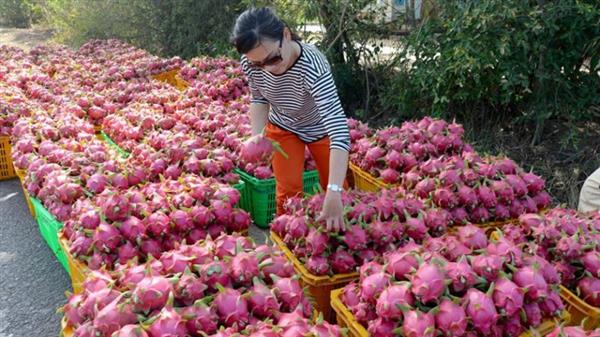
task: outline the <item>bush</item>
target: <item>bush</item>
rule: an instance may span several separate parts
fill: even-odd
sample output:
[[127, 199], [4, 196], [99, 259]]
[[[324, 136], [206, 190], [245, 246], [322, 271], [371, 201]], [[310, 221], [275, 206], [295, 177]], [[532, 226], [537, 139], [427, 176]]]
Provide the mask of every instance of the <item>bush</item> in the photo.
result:
[[600, 52], [600, 9], [591, 2], [574, 0], [548, 1], [541, 7], [537, 1], [505, 0], [459, 1], [440, 2], [440, 18], [426, 22], [408, 37], [406, 51], [398, 55], [396, 64], [399, 72], [395, 78], [391, 78], [386, 93], [381, 96], [382, 107], [389, 111], [399, 111], [410, 117], [426, 113], [448, 118], [456, 116], [463, 120], [471, 119], [475, 113], [485, 120], [492, 117], [507, 120], [518, 118], [522, 121], [541, 124], [546, 119], [556, 117], [578, 120], [594, 117], [589, 107], [600, 103], [598, 56]]
[[30, 27], [32, 23], [36, 23], [41, 17], [41, 7], [38, 2], [40, 0], [0, 0], [0, 25], [4, 26], [20, 28], [25, 28]]
[[91, 39], [117, 38], [161, 56], [178, 56], [189, 58], [200, 55], [230, 54], [233, 50], [228, 43], [228, 37], [234, 22], [239, 12], [239, 0], [205, 0], [201, 1], [189, 0], [167, 1], [133, 0], [94, 1], [82, 0], [47, 0], [46, 16], [49, 24], [56, 29], [57, 41], [77, 47]]

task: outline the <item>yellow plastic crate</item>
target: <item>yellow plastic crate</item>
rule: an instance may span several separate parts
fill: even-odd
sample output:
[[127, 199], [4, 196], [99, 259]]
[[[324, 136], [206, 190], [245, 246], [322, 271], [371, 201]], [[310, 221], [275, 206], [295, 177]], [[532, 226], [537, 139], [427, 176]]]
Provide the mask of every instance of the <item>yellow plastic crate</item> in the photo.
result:
[[593, 330], [600, 327], [600, 308], [591, 305], [587, 303], [561, 284], [560, 289], [560, 293], [561, 297], [565, 303], [566, 311], [570, 314], [569, 325], [579, 325], [583, 322], [583, 327], [587, 330]]
[[25, 180], [26, 172], [23, 170], [19, 169], [15, 167], [14, 170], [16, 175], [20, 181], [25, 199], [28, 205], [29, 210], [32, 217], [35, 218], [35, 209], [31, 201], [30, 196], [25, 186]]
[[167, 71], [151, 76], [153, 79], [170, 84], [172, 86], [180, 90], [184, 90], [190, 85], [186, 81], [180, 78], [178, 74], [179, 74], [180, 68], [177, 68]]
[[349, 168], [352, 173], [355, 188], [361, 191], [370, 192], [376, 192], [382, 189], [393, 187], [393, 185], [387, 184], [380, 179], [374, 177], [367, 172], [364, 171], [359, 167], [350, 162], [349, 164]]
[[283, 252], [286, 257], [293, 265], [295, 272], [300, 276], [300, 280], [303, 286], [308, 288], [309, 293], [315, 300], [315, 310], [321, 312], [326, 320], [330, 322], [335, 322], [335, 313], [331, 307], [330, 292], [336, 288], [340, 288], [360, 277], [358, 272], [343, 274], [338, 274], [331, 276], [317, 276], [312, 274], [306, 269], [302, 263], [287, 247], [280, 237], [275, 232], [270, 232], [271, 239], [278, 247]]
[[0, 180], [4, 180], [9, 179], [16, 177], [16, 173], [14, 169], [13, 164], [11, 153], [10, 137], [6, 136], [0, 136]]
[[[367, 329], [355, 319], [353, 315], [341, 300], [341, 296], [343, 289], [336, 289], [331, 292], [331, 306], [336, 314], [337, 324], [341, 327], [348, 329], [348, 337], [368, 337], [369, 335]], [[532, 331], [523, 332], [519, 337], [526, 337], [543, 336], [548, 334], [558, 326], [561, 322], [569, 319], [569, 314], [565, 311], [564, 315], [559, 319], [551, 319], [545, 320], [542, 324]]]
[[74, 257], [70, 252], [68, 245], [68, 240], [61, 235], [59, 238], [59, 242], [60, 246], [66, 257], [70, 272], [70, 276], [73, 290], [74, 293], [81, 293], [83, 289], [82, 287], [85, 280], [86, 276], [89, 272], [89, 268], [81, 262]]
[[74, 331], [72, 327], [68, 326], [68, 325], [65, 318], [63, 316], [63, 319], [61, 321], [61, 330], [59, 336], [60, 337], [72, 337], [74, 333]]

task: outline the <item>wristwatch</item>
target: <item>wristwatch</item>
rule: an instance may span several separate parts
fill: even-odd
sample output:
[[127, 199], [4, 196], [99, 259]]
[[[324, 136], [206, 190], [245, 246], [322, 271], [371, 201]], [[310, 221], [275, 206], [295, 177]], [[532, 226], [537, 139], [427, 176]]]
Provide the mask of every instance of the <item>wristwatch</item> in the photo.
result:
[[343, 190], [343, 188], [335, 184], [328, 184], [327, 187], [327, 189], [332, 191], [335, 192], [342, 192]]

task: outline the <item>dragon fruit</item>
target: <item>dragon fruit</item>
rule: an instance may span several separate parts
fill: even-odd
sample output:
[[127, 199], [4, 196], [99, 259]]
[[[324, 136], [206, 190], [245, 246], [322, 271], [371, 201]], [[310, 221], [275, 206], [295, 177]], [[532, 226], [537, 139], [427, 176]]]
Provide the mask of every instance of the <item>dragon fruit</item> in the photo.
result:
[[593, 306], [600, 307], [600, 279], [593, 277], [584, 277], [579, 281], [578, 286], [582, 299]]
[[440, 303], [439, 310], [435, 315], [435, 323], [436, 327], [444, 336], [453, 337], [463, 336], [466, 332], [468, 320], [463, 307], [447, 299], [445, 299]]
[[504, 261], [500, 256], [494, 255], [477, 255], [471, 260], [471, 265], [475, 273], [489, 281], [494, 281], [498, 276], [499, 271], [502, 269]]
[[392, 321], [381, 318], [376, 319], [376, 320], [369, 322], [368, 332], [369, 336], [384, 337], [393, 337], [397, 335], [393, 332], [396, 328], [396, 324]]
[[465, 260], [461, 260], [457, 262], [450, 262], [444, 267], [447, 276], [452, 282], [451, 287], [454, 292], [461, 293], [466, 290], [474, 286], [477, 282], [477, 276], [469, 264]]
[[[329, 239], [327, 234], [317, 228], [311, 228], [306, 238], [306, 247], [311, 253], [311, 255], [321, 255], [326, 251], [328, 247], [328, 243]], [[345, 234], [347, 235], [351, 233]]]
[[400, 319], [402, 316], [402, 307], [407, 308], [414, 306], [414, 298], [410, 290], [410, 286], [406, 284], [397, 284], [389, 287], [382, 291], [378, 299], [377, 298], [376, 309], [377, 315], [385, 319], [396, 320]]
[[468, 225], [458, 227], [457, 237], [460, 239], [463, 244], [472, 249], [480, 249], [485, 248], [488, 244], [487, 236], [484, 231], [480, 228], [476, 226], [471, 224], [466, 224]]
[[[367, 234], [363, 228], [359, 225], [353, 225], [348, 228], [343, 237], [344, 242], [350, 250], [355, 251], [366, 249], [367, 243], [367, 238], [368, 240]], [[307, 246], [310, 241], [307, 237]]]
[[424, 303], [434, 302], [439, 298], [446, 289], [445, 282], [445, 276], [444, 271], [434, 264], [429, 262], [424, 262], [418, 269], [411, 279], [412, 287], [411, 289], [414, 295]]
[[315, 275], [326, 275], [330, 268], [329, 263], [327, 257], [323, 256], [317, 256], [313, 255], [306, 260], [305, 266], [309, 272]]
[[259, 275], [259, 266], [258, 261], [255, 254], [243, 252], [240, 252], [232, 258], [231, 263], [231, 275], [234, 281], [240, 284], [250, 284], [253, 278]]
[[424, 313], [420, 311], [416, 310], [411, 310], [404, 313], [404, 319], [402, 327], [403, 336], [410, 337], [434, 337], [436, 331], [435, 324], [435, 320], [434, 316], [430, 313]]
[[250, 297], [248, 298], [248, 302], [251, 313], [256, 316], [261, 318], [265, 318], [272, 317], [280, 308], [280, 304], [275, 296], [272, 291], [257, 278], [254, 278], [253, 281], [254, 285], [250, 292]]
[[228, 326], [232, 326], [235, 322], [241, 327], [246, 326], [249, 322], [249, 314], [247, 301], [238, 290], [230, 288], [224, 288], [220, 287], [219, 291], [214, 300], [218, 315], [223, 323]]
[[144, 329], [139, 325], [135, 324], [129, 324], [124, 326], [112, 335], [115, 337], [148, 337], [148, 335]]
[[506, 316], [512, 316], [519, 312], [523, 306], [524, 300], [524, 295], [521, 289], [513, 282], [506, 278], [500, 278], [495, 284], [493, 294], [493, 299], [497, 308], [500, 310], [500, 313]]
[[130, 324], [137, 323], [137, 317], [133, 310], [133, 306], [130, 304], [122, 302], [122, 295], [114, 300], [97, 313], [96, 314], [93, 323], [95, 329], [107, 336], [118, 330], [124, 326]]
[[181, 315], [172, 307], [172, 295], [166, 306], [164, 306], [158, 315], [154, 316], [151, 324], [148, 329], [148, 333], [150, 337], [168, 336], [179, 337], [183, 337], [187, 336], [187, 331], [185, 321]]
[[273, 277], [274, 281], [273, 285], [275, 294], [281, 303], [283, 309], [288, 310], [293, 310], [300, 304], [303, 297], [303, 291], [299, 281], [293, 278], [283, 278]]
[[495, 326], [499, 318], [499, 316], [497, 312], [492, 298], [486, 294], [474, 288], [470, 288], [463, 299], [466, 306], [466, 312], [474, 327], [480, 332], [485, 334], [488, 331], [490, 331], [491, 327]]
[[187, 270], [180, 278], [175, 287], [175, 298], [183, 303], [187, 305], [192, 305], [195, 301], [200, 299], [204, 297], [205, 292], [208, 287], [196, 276], [192, 273]]
[[354, 270], [356, 266], [356, 262], [351, 254], [344, 250], [338, 250], [329, 257], [331, 266], [334, 273], [340, 274], [343, 273], [348, 273]]
[[542, 321], [542, 314], [540, 308], [538, 304], [534, 302], [535, 303], [526, 303], [523, 308], [524, 308], [525, 314], [527, 319], [527, 323], [529, 326], [536, 327], [540, 325]]
[[588, 272], [593, 276], [599, 278], [600, 278], [600, 252], [596, 251], [589, 251], [589, 252], [583, 255], [581, 260], [587, 272]]
[[528, 289], [524, 297], [530, 301], [537, 301], [546, 297], [548, 293], [548, 286], [542, 274], [532, 268], [532, 267], [527, 266], [520, 268], [515, 272], [513, 274], [513, 282], [520, 287]]
[[169, 295], [174, 291], [173, 286], [170, 280], [162, 276], [147, 276], [138, 283], [132, 293], [132, 297], [137, 310], [148, 311], [162, 308], [167, 302]]
[[362, 300], [372, 304], [376, 304], [377, 298], [381, 293], [389, 285], [390, 281], [390, 277], [383, 272], [379, 272], [369, 276], [361, 283], [361, 296], [360, 294]]

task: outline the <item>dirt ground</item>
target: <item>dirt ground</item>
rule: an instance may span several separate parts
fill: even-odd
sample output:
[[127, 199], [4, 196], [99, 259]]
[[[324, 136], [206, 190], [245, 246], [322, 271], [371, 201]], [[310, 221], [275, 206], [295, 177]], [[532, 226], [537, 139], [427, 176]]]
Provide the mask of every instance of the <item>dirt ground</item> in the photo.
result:
[[28, 29], [10, 28], [0, 27], [0, 45], [8, 45], [22, 48], [28, 50], [38, 44], [49, 43], [49, 40], [52, 36], [52, 30], [44, 28], [32, 28]]

